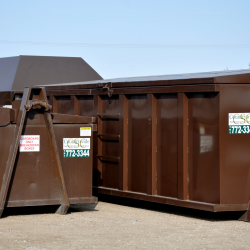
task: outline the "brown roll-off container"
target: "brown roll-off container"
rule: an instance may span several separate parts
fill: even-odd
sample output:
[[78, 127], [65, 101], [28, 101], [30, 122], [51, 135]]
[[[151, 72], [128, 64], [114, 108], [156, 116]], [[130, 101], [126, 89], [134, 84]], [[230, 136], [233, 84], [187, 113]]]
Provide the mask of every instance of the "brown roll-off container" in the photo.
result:
[[240, 219], [249, 221], [250, 177], [250, 70], [160, 76], [115, 79], [45, 86], [50, 103], [53, 107], [53, 112], [76, 115], [96, 116], [98, 120], [98, 129], [94, 144], [97, 149], [96, 156], [94, 160], [94, 186], [100, 193], [168, 204], [216, 212], [223, 211], [247, 211]]
[[[22, 56], [0, 58], [0, 139], [0, 217], [5, 207], [35, 206], [42, 205], [61, 205], [57, 212], [65, 214], [70, 204], [97, 203], [97, 198], [92, 196], [93, 133], [97, 128], [95, 122], [97, 117], [87, 117], [63, 114], [53, 114], [49, 107], [46, 93], [44, 89], [30, 88], [34, 85], [64, 83], [78, 81], [103, 80], [101, 76], [86, 62], [80, 57], [27, 56]], [[82, 138], [89, 138], [90, 146], [88, 157], [82, 157], [82, 149], [64, 149], [65, 139], [77, 139], [79, 143], [83, 143]], [[20, 152], [20, 146], [26, 137], [30, 136], [28, 142], [35, 144], [40, 140], [39, 151], [29, 152]], [[80, 134], [81, 129], [90, 131], [87, 137]]]
[[51, 112], [51, 106], [48, 102], [46, 93], [44, 88], [25, 88], [22, 95], [22, 100], [18, 109], [10, 108], [0, 108], [0, 150], [1, 154], [0, 161], [0, 217], [5, 207], [37, 206], [48, 205], [60, 205], [56, 213], [65, 214], [71, 204], [97, 203], [97, 198], [92, 196], [92, 175], [93, 153], [93, 131], [96, 131], [95, 117], [91, 117], [63, 114], [56, 114]]

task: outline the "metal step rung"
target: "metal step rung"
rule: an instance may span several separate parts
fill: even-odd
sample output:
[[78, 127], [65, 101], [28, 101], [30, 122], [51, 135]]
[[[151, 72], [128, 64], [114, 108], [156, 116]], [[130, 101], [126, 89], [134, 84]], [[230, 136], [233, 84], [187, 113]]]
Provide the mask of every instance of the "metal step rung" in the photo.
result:
[[120, 115], [120, 113], [110, 113], [112, 114], [104, 113], [97, 113], [97, 117], [98, 116], [102, 119], [106, 118], [107, 119], [119, 119]]
[[101, 161], [115, 162], [119, 162], [120, 158], [120, 157], [109, 156], [97, 155], [97, 158]]
[[98, 137], [102, 140], [109, 140], [114, 141], [119, 140], [120, 136], [121, 135], [117, 135], [103, 134], [97, 134]]

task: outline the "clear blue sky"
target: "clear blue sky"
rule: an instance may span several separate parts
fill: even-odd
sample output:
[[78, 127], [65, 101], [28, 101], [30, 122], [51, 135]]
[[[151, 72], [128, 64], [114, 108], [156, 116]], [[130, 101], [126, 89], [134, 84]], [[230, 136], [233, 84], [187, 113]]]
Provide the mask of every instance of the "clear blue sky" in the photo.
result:
[[23, 55], [64, 56], [82, 57], [104, 78], [156, 75], [212, 71], [243, 69], [249, 68], [250, 58], [250, 0], [150, 0], [59, 0], [45, 0], [41, 1], [27, 0], [0, 0], [0, 57], [5, 57]]

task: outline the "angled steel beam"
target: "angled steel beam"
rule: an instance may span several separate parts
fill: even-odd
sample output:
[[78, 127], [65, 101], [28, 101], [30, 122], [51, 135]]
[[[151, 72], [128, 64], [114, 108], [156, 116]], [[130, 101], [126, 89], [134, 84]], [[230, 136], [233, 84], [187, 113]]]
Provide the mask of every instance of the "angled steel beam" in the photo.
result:
[[68, 209], [70, 205], [69, 199], [67, 193], [65, 182], [63, 174], [62, 167], [60, 159], [54, 131], [53, 124], [50, 112], [51, 107], [48, 103], [46, 92], [44, 87], [40, 89], [40, 93], [39, 98], [40, 96], [41, 103], [37, 102], [32, 102], [34, 103], [30, 105], [39, 106], [43, 106], [47, 112], [44, 112], [45, 123], [47, 131], [51, 149], [57, 178], [61, 197], [61, 205], [56, 212], [56, 213], [61, 214], [66, 214]]
[[10, 182], [12, 175], [18, 150], [20, 139], [22, 133], [24, 121], [26, 116], [26, 110], [25, 105], [29, 99], [31, 90], [29, 88], [25, 88], [24, 91], [22, 100], [19, 113], [18, 116], [16, 126], [14, 132], [12, 141], [7, 162], [5, 171], [0, 192], [0, 217], [1, 217], [4, 210], [6, 199], [9, 188]]

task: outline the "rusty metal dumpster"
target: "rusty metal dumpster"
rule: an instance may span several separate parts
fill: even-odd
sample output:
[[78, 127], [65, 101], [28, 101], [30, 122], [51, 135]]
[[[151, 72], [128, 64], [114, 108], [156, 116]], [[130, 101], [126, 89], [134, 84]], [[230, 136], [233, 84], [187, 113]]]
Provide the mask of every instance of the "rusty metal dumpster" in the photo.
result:
[[[115, 79], [45, 86], [54, 112], [69, 114], [96, 116], [98, 120], [98, 131], [94, 142], [98, 150], [94, 165], [94, 187], [101, 193], [168, 204], [216, 212], [223, 211], [248, 211], [250, 195], [250, 127], [250, 70], [212, 72], [206, 73]], [[249, 221], [249, 211], [241, 219]]]
[[93, 133], [97, 128], [95, 123], [96, 117], [88, 117], [71, 115], [57, 114], [50, 113], [51, 106], [48, 104], [46, 92], [44, 88], [25, 88], [19, 109], [0, 108], [0, 139], [1, 137], [0, 148], [1, 153], [0, 162], [0, 215], [2, 214], [4, 207], [35, 206], [42, 205], [60, 205], [56, 213], [65, 214], [71, 204], [93, 203], [97, 203], [97, 198], [92, 196], [92, 175], [93, 153]]

